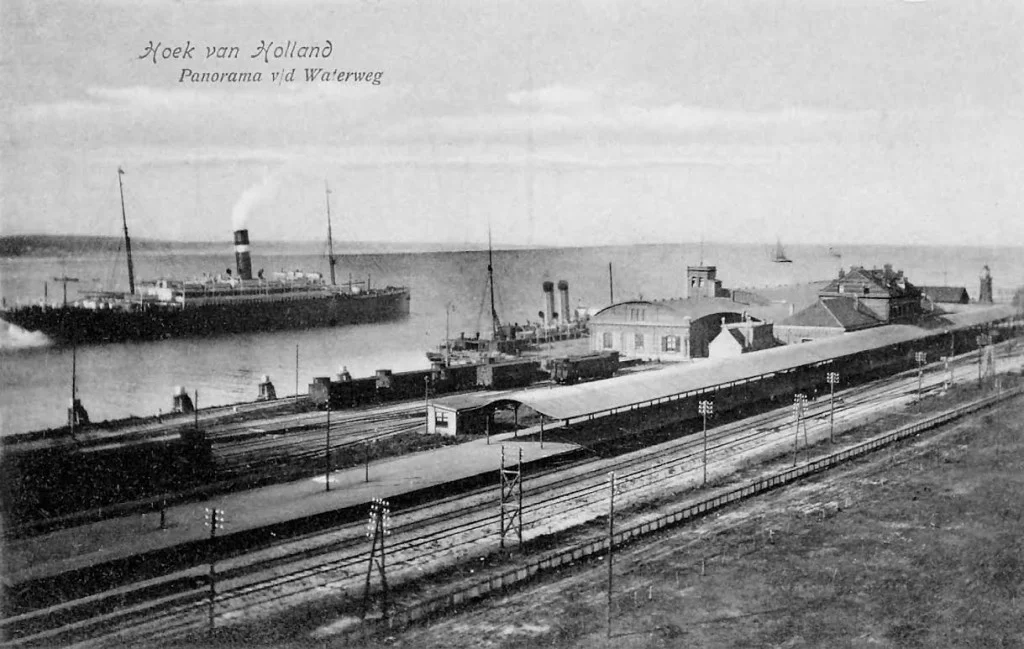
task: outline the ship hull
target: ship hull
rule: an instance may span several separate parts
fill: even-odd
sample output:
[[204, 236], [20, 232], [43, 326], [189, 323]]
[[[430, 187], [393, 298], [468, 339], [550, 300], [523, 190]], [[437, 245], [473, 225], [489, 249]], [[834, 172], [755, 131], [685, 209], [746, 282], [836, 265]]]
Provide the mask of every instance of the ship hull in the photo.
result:
[[23, 329], [42, 333], [59, 343], [118, 342], [140, 340], [153, 340], [180, 337], [203, 337], [221, 334], [302, 329], [381, 322], [400, 319], [409, 315], [410, 295], [406, 289], [389, 289], [360, 294], [335, 294], [270, 301], [257, 300], [197, 305], [185, 308], [155, 304], [133, 310], [84, 308], [79, 306], [57, 307], [32, 306], [19, 308], [0, 313], [0, 318]]

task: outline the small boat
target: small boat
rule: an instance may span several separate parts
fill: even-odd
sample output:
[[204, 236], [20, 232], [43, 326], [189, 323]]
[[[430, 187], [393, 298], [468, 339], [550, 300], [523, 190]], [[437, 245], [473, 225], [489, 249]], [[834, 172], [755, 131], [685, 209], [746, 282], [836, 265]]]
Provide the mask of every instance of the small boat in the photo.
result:
[[790, 263], [793, 261], [787, 257], [784, 250], [780, 240], [777, 240], [777, 244], [771, 256], [771, 261], [775, 263]]
[[842, 258], [842, 256], [841, 252], [832, 247], [829, 247], [828, 251], [830, 256], [840, 259]]

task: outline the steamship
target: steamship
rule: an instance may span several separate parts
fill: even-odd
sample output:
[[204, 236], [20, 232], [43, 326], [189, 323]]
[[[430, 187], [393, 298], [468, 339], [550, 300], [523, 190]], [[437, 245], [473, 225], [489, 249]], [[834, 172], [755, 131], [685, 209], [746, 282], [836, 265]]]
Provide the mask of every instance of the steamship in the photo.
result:
[[446, 309], [445, 338], [436, 351], [428, 350], [425, 355], [431, 362], [446, 366], [514, 358], [545, 343], [585, 337], [588, 333], [586, 317], [570, 316], [569, 283], [564, 280], [558, 281], [561, 303], [561, 315], [555, 312], [554, 282], [544, 281], [542, 285], [546, 301], [546, 310], [538, 313], [543, 322], [522, 324], [500, 323], [495, 304], [493, 254], [489, 232], [488, 239], [488, 260], [487, 271], [490, 299], [491, 337], [482, 337], [478, 331], [474, 337], [466, 337], [463, 332], [458, 338], [450, 338], [450, 309]]
[[163, 279], [136, 284], [120, 177], [124, 172], [118, 169], [129, 285], [129, 292], [85, 292], [74, 302], [59, 305], [39, 304], [0, 309], [0, 319], [29, 331], [41, 332], [58, 343], [79, 343], [148, 340], [187, 336], [205, 336], [226, 333], [296, 329], [379, 322], [409, 316], [410, 294], [408, 287], [371, 287], [369, 281], [337, 284], [331, 232], [329, 200], [327, 209], [330, 277], [329, 283], [318, 273], [276, 272], [265, 278], [262, 270], [253, 278], [248, 231], [243, 228], [234, 232], [236, 272], [193, 280], [173, 280]]

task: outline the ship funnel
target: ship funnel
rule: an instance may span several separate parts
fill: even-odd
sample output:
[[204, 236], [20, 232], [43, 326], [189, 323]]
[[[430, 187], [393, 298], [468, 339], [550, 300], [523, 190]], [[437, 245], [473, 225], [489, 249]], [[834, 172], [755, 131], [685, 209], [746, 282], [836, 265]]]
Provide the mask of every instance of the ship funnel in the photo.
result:
[[558, 288], [560, 296], [560, 306], [559, 319], [561, 324], [568, 324], [570, 318], [569, 285], [566, 280], [560, 280], [558, 283]]
[[247, 228], [234, 231], [234, 240], [237, 272], [240, 279], [245, 280], [251, 280], [252, 276], [249, 241]]
[[549, 326], [553, 324], [554, 304], [554, 284], [550, 281], [544, 281], [542, 285], [543, 291], [545, 295], [545, 326]]

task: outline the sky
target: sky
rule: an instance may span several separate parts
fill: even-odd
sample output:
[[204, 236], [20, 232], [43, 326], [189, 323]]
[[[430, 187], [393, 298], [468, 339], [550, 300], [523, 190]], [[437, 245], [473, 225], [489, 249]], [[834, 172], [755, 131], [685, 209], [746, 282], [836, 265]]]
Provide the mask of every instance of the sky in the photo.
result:
[[[361, 0], [346, 2], [176, 0], [67, 2], [5, 0], [0, 6], [1, 234], [118, 234], [121, 220], [117, 168], [123, 167], [125, 207], [133, 238], [228, 242], [235, 223], [245, 223], [253, 240], [310, 240], [325, 237], [327, 184], [336, 240], [453, 243], [486, 241], [489, 227], [498, 244], [566, 246], [709, 241], [830, 245], [884, 243], [990, 246], [1024, 244], [1024, 2], [976, 0], [730, 0], [490, 0]], [[378, 81], [306, 81], [306, 68], [375, 73]], [[273, 57], [275, 46], [332, 46], [328, 57]], [[259, 82], [193, 80], [190, 74], [260, 73]], [[270, 56], [252, 58], [262, 42], [272, 42]], [[220, 48], [238, 47], [236, 58], [217, 58]], [[151, 42], [159, 47], [156, 59], [145, 55]]]

